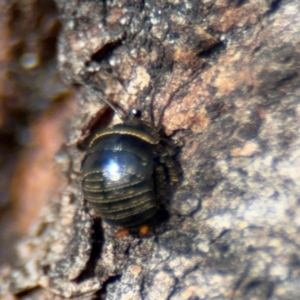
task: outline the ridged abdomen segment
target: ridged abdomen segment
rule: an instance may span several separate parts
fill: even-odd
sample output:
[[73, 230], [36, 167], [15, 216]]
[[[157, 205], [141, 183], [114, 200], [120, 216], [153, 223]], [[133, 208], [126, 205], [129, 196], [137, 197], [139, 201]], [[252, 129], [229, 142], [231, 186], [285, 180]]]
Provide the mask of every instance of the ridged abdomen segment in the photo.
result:
[[153, 184], [153, 158], [149, 149], [150, 145], [134, 137], [115, 135], [104, 137], [89, 150], [83, 162], [82, 169], [82, 184], [84, 196], [88, 202], [102, 218], [111, 223], [124, 226], [133, 226], [143, 223], [152, 217], [155, 213], [157, 209], [157, 202]]

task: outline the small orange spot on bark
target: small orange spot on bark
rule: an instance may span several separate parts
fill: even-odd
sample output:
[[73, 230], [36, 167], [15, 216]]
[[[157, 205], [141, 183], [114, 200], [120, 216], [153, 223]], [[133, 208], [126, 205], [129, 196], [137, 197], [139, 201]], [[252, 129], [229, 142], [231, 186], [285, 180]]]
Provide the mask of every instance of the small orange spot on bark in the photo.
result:
[[142, 267], [138, 265], [134, 266], [131, 268], [131, 271], [134, 276], [138, 276], [141, 272], [142, 271]]
[[126, 236], [129, 235], [129, 229], [127, 228], [123, 228], [119, 230], [118, 230], [115, 235], [115, 238], [121, 238]]
[[149, 231], [149, 226], [147, 225], [142, 225], [139, 229], [139, 234], [142, 235], [146, 235]]

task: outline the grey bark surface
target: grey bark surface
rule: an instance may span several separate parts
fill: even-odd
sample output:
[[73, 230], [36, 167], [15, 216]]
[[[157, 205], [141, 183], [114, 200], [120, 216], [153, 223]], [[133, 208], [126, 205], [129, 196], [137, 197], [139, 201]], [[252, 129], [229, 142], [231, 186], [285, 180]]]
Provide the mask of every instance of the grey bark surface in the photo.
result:
[[[79, 1], [57, 1], [64, 29], [60, 37], [58, 61], [65, 80], [80, 87], [77, 93], [77, 111], [69, 127], [67, 144], [57, 157], [62, 166], [65, 178], [63, 192], [52, 199], [27, 239], [20, 243], [20, 269], [1, 269], [4, 294], [18, 294], [33, 289], [31, 299], [49, 299], [67, 297], [88, 299], [297, 299], [300, 279], [299, 231], [300, 221], [300, 140], [299, 136], [300, 92], [299, 76], [300, 58], [300, 41], [299, 2], [295, 0], [277, 1], [261, 0], [239, 1]], [[174, 193], [169, 206], [169, 219], [145, 237], [130, 235], [115, 239], [116, 229], [96, 218], [85, 208], [80, 186], [80, 164], [84, 154], [80, 148], [94, 123], [108, 114], [102, 99], [108, 99], [128, 111], [133, 107], [141, 109], [144, 119], [154, 121], [155, 125], [164, 126], [166, 133], [182, 146], [178, 159], [183, 172], [182, 181]], [[116, 115], [109, 124], [120, 122]]]

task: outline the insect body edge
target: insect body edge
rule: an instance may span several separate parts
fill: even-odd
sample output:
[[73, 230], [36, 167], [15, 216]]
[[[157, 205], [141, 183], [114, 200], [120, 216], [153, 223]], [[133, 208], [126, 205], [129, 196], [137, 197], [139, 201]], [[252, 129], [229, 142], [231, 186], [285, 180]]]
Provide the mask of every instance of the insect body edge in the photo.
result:
[[82, 164], [82, 186], [84, 196], [88, 203], [95, 211], [100, 216], [107, 222], [117, 225], [130, 227], [143, 223], [153, 217], [159, 207], [153, 179], [153, 174], [156, 168], [154, 157], [158, 134], [151, 135], [151, 130], [145, 131], [145, 123], [138, 123], [136, 127], [131, 124], [124, 124], [116, 125], [111, 129], [102, 131], [96, 134], [86, 154]]

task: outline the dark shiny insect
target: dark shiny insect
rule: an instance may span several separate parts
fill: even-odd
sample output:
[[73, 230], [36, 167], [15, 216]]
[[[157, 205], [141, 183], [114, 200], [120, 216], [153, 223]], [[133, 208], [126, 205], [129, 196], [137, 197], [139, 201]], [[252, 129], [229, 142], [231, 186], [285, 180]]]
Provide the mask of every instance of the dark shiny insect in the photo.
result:
[[163, 199], [168, 192], [170, 187], [178, 181], [177, 173], [174, 161], [174, 149], [166, 138], [162, 137], [161, 133], [150, 123], [141, 120], [137, 118], [132, 119], [104, 130], [98, 131], [93, 137], [82, 163], [82, 187], [84, 196], [87, 201], [88, 205], [94, 209], [95, 213], [109, 223], [125, 227], [132, 227], [140, 225], [148, 221], [155, 215], [159, 208]]

